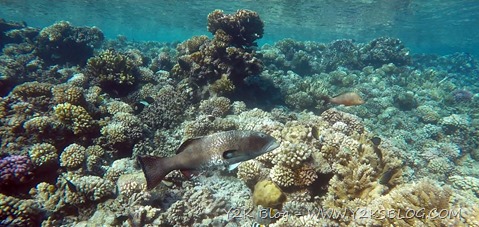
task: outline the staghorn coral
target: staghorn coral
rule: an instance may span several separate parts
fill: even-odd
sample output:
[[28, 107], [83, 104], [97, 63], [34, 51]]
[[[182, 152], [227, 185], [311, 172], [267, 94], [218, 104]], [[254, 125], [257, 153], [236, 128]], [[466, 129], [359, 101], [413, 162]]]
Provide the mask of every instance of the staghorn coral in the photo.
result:
[[29, 152], [28, 150], [29, 156], [34, 165], [38, 167], [53, 163], [57, 163], [58, 161], [58, 155], [57, 150], [52, 144], [46, 143], [37, 143], [30, 147]]
[[75, 144], [71, 144], [64, 149], [60, 156], [60, 165], [69, 169], [76, 169], [80, 168], [84, 164], [85, 158], [86, 148], [78, 144], [73, 143]]
[[82, 107], [68, 103], [57, 104], [54, 108], [55, 115], [58, 119], [64, 123], [69, 129], [73, 131], [74, 134], [80, 134], [88, 132], [93, 128], [94, 123], [92, 118], [88, 112]]

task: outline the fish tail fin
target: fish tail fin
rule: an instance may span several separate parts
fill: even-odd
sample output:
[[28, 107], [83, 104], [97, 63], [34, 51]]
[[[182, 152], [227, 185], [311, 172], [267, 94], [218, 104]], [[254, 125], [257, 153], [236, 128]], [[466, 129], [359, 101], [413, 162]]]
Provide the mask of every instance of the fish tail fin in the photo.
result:
[[157, 186], [171, 170], [166, 167], [169, 165], [166, 165], [165, 158], [160, 157], [146, 156], [138, 156], [138, 160], [143, 171], [146, 179], [147, 185], [147, 189], [150, 190]]

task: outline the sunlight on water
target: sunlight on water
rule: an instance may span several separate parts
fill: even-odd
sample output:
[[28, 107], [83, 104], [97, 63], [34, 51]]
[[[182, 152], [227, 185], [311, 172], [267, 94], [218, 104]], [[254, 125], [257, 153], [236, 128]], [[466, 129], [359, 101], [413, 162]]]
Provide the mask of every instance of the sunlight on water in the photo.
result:
[[431, 52], [446, 53], [458, 51], [475, 52], [479, 44], [479, 31], [476, 27], [479, 22], [479, 2], [470, 0], [456, 1], [428, 1], [424, 0], [414, 1], [396, 0], [392, 1], [368, 0], [354, 1], [350, 0], [334, 1], [330, 0], [314, 1], [253, 1], [171, 1], [161, 0], [95, 1], [91, 0], [77, 1], [37, 1], [18, 0], [14, 1], [0, 1], [0, 17], [9, 20], [18, 20], [27, 22], [31, 26], [44, 27], [60, 20], [67, 20], [76, 25], [96, 26], [102, 29], [108, 37], [116, 37], [119, 33], [133, 40], [146, 40], [167, 41], [184, 40], [194, 35], [209, 34], [206, 30], [206, 15], [214, 9], [221, 9], [227, 12], [232, 12], [244, 8], [259, 12], [265, 23], [265, 35], [261, 43], [287, 38], [328, 42], [335, 39], [353, 39], [363, 42], [379, 36], [391, 36], [398, 37], [410, 47], [418, 52]]

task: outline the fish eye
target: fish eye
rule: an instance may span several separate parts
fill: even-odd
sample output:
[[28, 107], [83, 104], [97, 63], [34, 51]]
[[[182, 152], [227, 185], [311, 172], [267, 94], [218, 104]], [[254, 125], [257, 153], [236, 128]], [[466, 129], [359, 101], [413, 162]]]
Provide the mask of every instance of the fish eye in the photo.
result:
[[259, 134], [261, 138], [265, 138], [267, 136], [263, 133], [261, 133]]

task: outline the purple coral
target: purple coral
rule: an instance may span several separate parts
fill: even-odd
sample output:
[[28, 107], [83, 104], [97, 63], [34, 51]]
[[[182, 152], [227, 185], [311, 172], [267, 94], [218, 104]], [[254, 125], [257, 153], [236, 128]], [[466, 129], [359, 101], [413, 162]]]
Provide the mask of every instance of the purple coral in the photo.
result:
[[24, 183], [31, 179], [32, 171], [34, 167], [31, 161], [28, 156], [22, 155], [11, 155], [0, 159], [0, 186]]
[[461, 89], [457, 89], [452, 92], [452, 95], [456, 103], [464, 102], [468, 102], [472, 100], [473, 94], [470, 92], [466, 90]]

